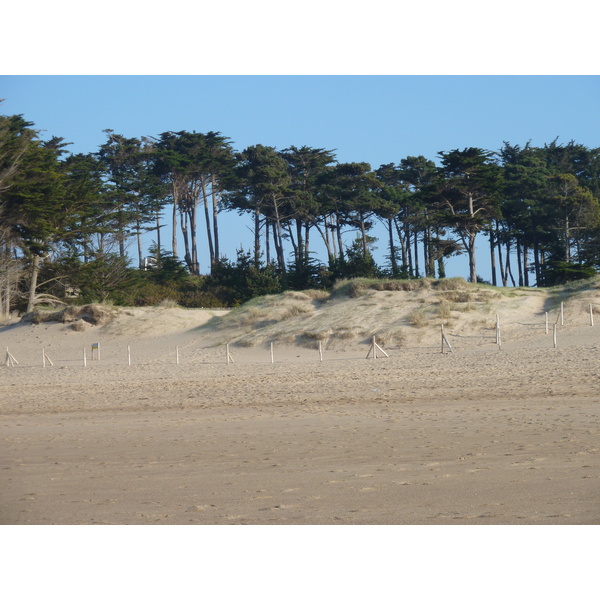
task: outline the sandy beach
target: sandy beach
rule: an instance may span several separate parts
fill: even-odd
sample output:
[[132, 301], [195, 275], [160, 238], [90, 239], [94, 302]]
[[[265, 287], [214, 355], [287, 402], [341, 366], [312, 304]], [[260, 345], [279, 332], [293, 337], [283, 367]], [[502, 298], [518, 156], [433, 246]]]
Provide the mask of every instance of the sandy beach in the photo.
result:
[[[131, 311], [107, 325], [74, 332], [65, 323], [15, 324], [0, 327], [0, 347], [19, 362], [13, 366], [0, 366], [0, 435], [3, 448], [0, 465], [0, 523], [5, 524], [434, 524], [600, 524], [600, 323], [592, 327], [583, 311], [559, 328], [557, 348], [541, 325], [540, 308], [522, 302], [518, 312], [507, 317], [500, 348], [488, 324], [484, 335], [459, 319], [447, 331], [453, 351], [441, 352], [439, 329], [432, 327], [384, 348], [389, 357], [367, 358], [368, 344], [357, 340], [325, 345], [322, 361], [316, 346], [275, 343], [272, 358], [269, 343], [230, 346], [233, 362], [227, 363], [225, 344], [200, 325], [223, 318], [225, 311], [162, 310], [163, 317], [145, 321], [142, 312]], [[91, 360], [93, 343], [100, 344], [101, 360]], [[42, 366], [42, 349], [51, 363]]]

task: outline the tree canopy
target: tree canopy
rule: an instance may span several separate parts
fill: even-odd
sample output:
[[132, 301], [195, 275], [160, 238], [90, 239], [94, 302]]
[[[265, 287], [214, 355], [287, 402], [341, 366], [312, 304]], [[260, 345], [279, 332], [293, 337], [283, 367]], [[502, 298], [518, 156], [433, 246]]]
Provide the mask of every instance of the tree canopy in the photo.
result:
[[[174, 296], [183, 304], [233, 304], [265, 290], [330, 286], [336, 279], [361, 275], [398, 278], [445, 277], [446, 261], [463, 252], [469, 259], [468, 279], [479, 281], [477, 261], [483, 261], [482, 240], [487, 240], [493, 285], [547, 285], [595, 273], [600, 266], [600, 148], [588, 148], [574, 141], [561, 145], [556, 139], [542, 146], [509, 144], [497, 150], [472, 147], [439, 151], [436, 162], [422, 156], [407, 156], [374, 169], [368, 162], [339, 163], [333, 149], [291, 145], [283, 150], [257, 143], [237, 152], [231, 139], [218, 132], [168, 131], [152, 137], [128, 138], [107, 128], [105, 141], [95, 152], [73, 154], [63, 138], [41, 139], [34, 126], [21, 115], [0, 116], [0, 306], [2, 316], [13, 310], [32, 310], [38, 301], [76, 301], [83, 298], [112, 298], [117, 302], [146, 303]], [[236, 212], [251, 221], [254, 242], [251, 249], [238, 248], [233, 260], [224, 255], [218, 216], [224, 211]], [[378, 242], [387, 245], [387, 264], [375, 264], [373, 249]], [[377, 240], [372, 234], [378, 221], [385, 226], [385, 240]], [[160, 233], [169, 219], [173, 233], [168, 245]], [[326, 250], [320, 258], [313, 249], [315, 234]], [[154, 237], [149, 256], [144, 256], [144, 235]], [[128, 247], [135, 242], [136, 268], [132, 267]], [[99, 285], [95, 287], [84, 282], [93, 272]], [[200, 256], [200, 241], [206, 242], [208, 256]], [[201, 262], [210, 266], [207, 274], [201, 274]]]

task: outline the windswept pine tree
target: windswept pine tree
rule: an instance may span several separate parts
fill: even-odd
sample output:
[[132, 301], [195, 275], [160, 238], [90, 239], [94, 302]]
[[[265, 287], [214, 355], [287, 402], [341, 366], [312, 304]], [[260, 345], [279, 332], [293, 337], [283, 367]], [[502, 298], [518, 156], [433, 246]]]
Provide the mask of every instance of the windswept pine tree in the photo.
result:
[[[68, 142], [57, 136], [45, 141], [22, 115], [0, 116], [0, 316], [6, 317], [14, 307], [29, 310], [52, 293], [64, 299], [66, 289], [89, 299], [114, 297], [120, 302], [153, 302], [180, 285], [179, 300], [186, 304], [220, 302], [215, 294], [230, 304], [265, 290], [331, 285], [336, 278], [362, 275], [404, 278], [445, 276], [445, 261], [463, 251], [469, 255], [468, 279], [476, 282], [486, 236], [493, 285], [549, 285], [592, 275], [600, 268], [600, 148], [588, 148], [573, 141], [562, 145], [555, 140], [541, 147], [506, 143], [497, 152], [473, 147], [438, 152], [439, 165], [423, 156], [411, 156], [373, 170], [367, 162], [337, 163], [334, 150], [291, 145], [283, 150], [257, 143], [235, 153], [231, 140], [217, 132], [166, 131], [157, 137], [128, 138], [107, 128], [105, 141], [96, 152], [71, 154]], [[254, 235], [253, 251], [239, 249], [236, 263], [223, 256], [219, 217], [223, 210], [239, 212], [241, 219], [250, 217]], [[380, 240], [373, 236], [378, 222], [384, 224], [389, 263], [385, 269], [375, 263], [373, 251]], [[162, 219], [167, 203], [172, 203], [173, 236], [171, 253], [164, 249], [161, 239]], [[144, 257], [144, 236], [156, 234], [150, 250], [157, 258], [149, 272]], [[314, 231], [319, 234], [327, 255], [323, 261], [314, 257]], [[201, 275], [200, 241], [206, 241], [208, 274]], [[135, 240], [137, 269], [129, 267], [129, 252]], [[179, 261], [177, 239], [183, 238], [184, 258]]]

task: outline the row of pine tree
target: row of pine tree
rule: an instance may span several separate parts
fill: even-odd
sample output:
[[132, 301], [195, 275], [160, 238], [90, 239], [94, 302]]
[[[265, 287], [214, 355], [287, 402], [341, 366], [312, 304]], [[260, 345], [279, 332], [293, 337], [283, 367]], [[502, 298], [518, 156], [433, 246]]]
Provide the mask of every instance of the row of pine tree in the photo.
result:
[[[156, 291], [175, 282], [200, 304], [218, 303], [235, 304], [259, 293], [331, 285], [337, 278], [357, 276], [404, 278], [445, 276], [445, 264], [452, 256], [466, 252], [470, 269], [464, 277], [478, 282], [477, 259], [487, 246], [493, 285], [546, 286], [593, 275], [600, 264], [600, 148], [591, 149], [572, 141], [562, 145], [555, 140], [540, 147], [507, 143], [497, 151], [471, 147], [438, 152], [437, 163], [422, 156], [410, 156], [374, 169], [367, 163], [338, 163], [334, 150], [292, 146], [282, 150], [257, 144], [236, 152], [231, 140], [217, 132], [169, 131], [154, 137], [128, 138], [105, 129], [106, 140], [94, 153], [70, 153], [64, 138], [41, 139], [33, 124], [20, 115], [0, 116], [0, 314], [6, 315], [16, 308], [30, 312], [40, 301], [95, 300], [142, 303], [157, 300]], [[246, 251], [240, 249], [234, 261], [222, 254], [219, 221], [222, 211], [233, 211], [250, 218], [254, 244]], [[387, 264], [377, 266], [371, 253], [375, 239], [369, 234], [377, 221], [386, 227]], [[200, 273], [199, 238], [208, 245], [210, 273]], [[317, 260], [311, 248], [316, 236], [326, 250], [327, 259]], [[144, 255], [143, 236], [149, 234], [154, 238], [151, 261]], [[171, 225], [171, 240], [161, 235], [167, 219]], [[127, 250], [132, 244], [136, 249], [133, 268]], [[144, 295], [150, 281], [156, 293]]]

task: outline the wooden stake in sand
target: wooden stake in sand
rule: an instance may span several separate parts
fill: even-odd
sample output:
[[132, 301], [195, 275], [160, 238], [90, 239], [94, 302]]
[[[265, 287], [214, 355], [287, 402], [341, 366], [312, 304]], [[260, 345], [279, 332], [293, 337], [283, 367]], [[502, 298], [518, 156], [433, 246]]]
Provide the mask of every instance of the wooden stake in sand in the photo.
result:
[[444, 353], [444, 344], [446, 344], [450, 351], [451, 352], [453, 353], [453, 350], [445, 334], [444, 330], [444, 326], [445, 325], [441, 324], [441, 335], [442, 337], [441, 352]]
[[229, 350], [229, 344], [226, 344], [226, 356], [227, 364], [234, 363], [234, 360]]
[[372, 339], [372, 343], [370, 347], [369, 351], [366, 357], [368, 359], [371, 353], [372, 351], [373, 353], [373, 359], [377, 359], [377, 350], [379, 350], [384, 356], [389, 357], [387, 353], [376, 343], [376, 338], [375, 335]]
[[131, 352], [130, 345], [127, 346], [128, 358], [128, 365], [131, 366]]
[[548, 326], [549, 325], [548, 320], [548, 314], [549, 313], [545, 312], [545, 334], [548, 334], [549, 331]]
[[318, 347], [320, 358], [320, 362], [323, 362], [323, 356], [322, 343], [323, 342], [319, 341], [319, 345]]
[[42, 362], [44, 369], [46, 366], [46, 361], [50, 363], [51, 366], [54, 366], [52, 362], [45, 352], [45, 349], [43, 349], [42, 354]]
[[274, 353], [273, 342], [271, 342], [270, 345], [270, 354], [271, 362], [273, 365], [274, 361]]
[[14, 367], [14, 366], [19, 364], [18, 362], [11, 353], [10, 353], [8, 348], [6, 348], [6, 353], [5, 366], [10, 367]]
[[498, 346], [500, 350], [501, 348], [501, 340], [500, 327], [499, 316], [500, 315], [496, 314], [496, 343]]
[[179, 365], [179, 350], [177, 345], [176, 348], [176, 364]]
[[594, 326], [593, 307], [592, 303], [591, 305], [590, 303], [589, 308], [590, 322], [590, 326]]
[[555, 322], [553, 325], [553, 347], [556, 348], [557, 348], [557, 325]]
[[87, 365], [86, 350], [84, 346], [83, 351], [83, 366], [86, 367]]

